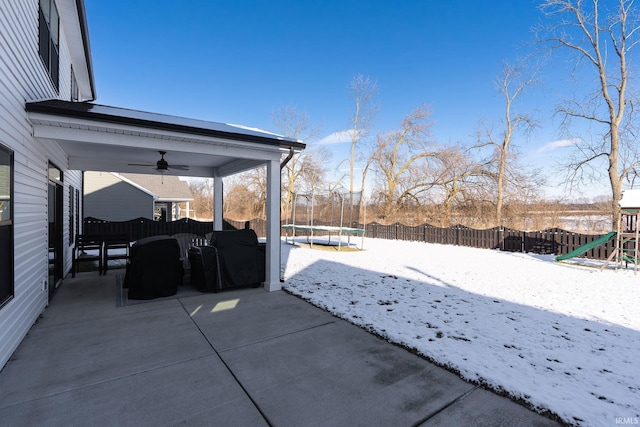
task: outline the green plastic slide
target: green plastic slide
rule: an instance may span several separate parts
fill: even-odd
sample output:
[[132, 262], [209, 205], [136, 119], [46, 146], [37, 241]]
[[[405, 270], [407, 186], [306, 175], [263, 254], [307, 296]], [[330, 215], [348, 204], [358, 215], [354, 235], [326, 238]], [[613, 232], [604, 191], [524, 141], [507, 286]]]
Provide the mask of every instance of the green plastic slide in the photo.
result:
[[557, 256], [555, 259], [556, 261], [560, 261], [576, 257], [581, 255], [593, 248], [599, 246], [616, 237], [617, 233], [615, 232], [611, 232], [591, 242], [581, 246], [570, 252], [566, 254]]

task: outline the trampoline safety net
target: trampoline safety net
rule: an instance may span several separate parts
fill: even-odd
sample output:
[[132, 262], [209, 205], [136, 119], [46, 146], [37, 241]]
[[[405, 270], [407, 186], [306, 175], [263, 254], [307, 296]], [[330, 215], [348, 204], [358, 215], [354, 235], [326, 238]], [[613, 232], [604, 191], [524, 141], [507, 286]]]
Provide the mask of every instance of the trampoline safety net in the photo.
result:
[[[291, 206], [287, 206], [284, 229], [286, 230], [288, 239], [289, 235], [295, 236], [304, 236], [313, 238], [315, 236], [327, 236], [331, 242], [331, 235], [338, 236], [338, 240], [334, 236], [334, 242], [340, 247], [342, 243], [342, 235], [346, 236], [349, 245], [351, 235], [359, 235], [364, 237], [364, 226], [365, 212], [361, 205], [362, 201], [361, 192], [346, 192], [333, 191], [329, 192], [307, 194], [293, 193]], [[313, 244], [313, 240], [308, 243]]]

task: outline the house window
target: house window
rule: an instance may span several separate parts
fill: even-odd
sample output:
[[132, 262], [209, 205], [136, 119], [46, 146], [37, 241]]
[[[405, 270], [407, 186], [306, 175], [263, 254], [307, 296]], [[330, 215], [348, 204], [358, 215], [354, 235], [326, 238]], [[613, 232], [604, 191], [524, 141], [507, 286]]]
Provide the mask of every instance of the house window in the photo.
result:
[[0, 145], [0, 308], [13, 298], [14, 294], [14, 278], [13, 212], [13, 152]]
[[49, 180], [53, 181], [58, 184], [62, 184], [63, 180], [63, 174], [61, 170], [54, 165], [50, 163], [49, 166], [48, 170], [48, 174]]
[[40, 0], [39, 17], [39, 53], [57, 91], [59, 87], [59, 18], [57, 9], [54, 0]]

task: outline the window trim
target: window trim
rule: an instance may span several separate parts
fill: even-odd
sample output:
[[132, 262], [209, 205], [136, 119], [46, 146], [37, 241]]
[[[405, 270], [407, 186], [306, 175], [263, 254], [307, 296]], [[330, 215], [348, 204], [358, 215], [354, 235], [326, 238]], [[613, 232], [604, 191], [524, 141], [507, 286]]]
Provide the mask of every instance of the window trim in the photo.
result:
[[[38, 52], [53, 85], [56, 91], [59, 91], [59, 67], [60, 55], [59, 51], [60, 21], [59, 14], [54, 0], [39, 0], [38, 25], [39, 29], [38, 38]], [[52, 31], [52, 18], [55, 18], [55, 24], [54, 31]], [[45, 11], [42, 5], [47, 5], [48, 9]], [[44, 12], [48, 11], [48, 17]]]
[[0, 220], [0, 228], [9, 228], [8, 244], [9, 250], [7, 254], [4, 254], [4, 250], [2, 256], [6, 256], [9, 258], [6, 264], [10, 266], [10, 271], [8, 277], [10, 284], [7, 289], [8, 293], [4, 294], [4, 291], [0, 288], [0, 302], [0, 309], [7, 305], [15, 296], [15, 284], [14, 280], [15, 276], [14, 253], [14, 196], [14, 169], [15, 160], [14, 151], [0, 143], [0, 150], [8, 153], [9, 157], [9, 203], [9, 220]]
[[[75, 198], [75, 225], [76, 235], [81, 233], [80, 232], [80, 210], [79, 206], [80, 200], [80, 190], [76, 187], [74, 196]], [[74, 243], [75, 241], [75, 235], [74, 237]]]
[[68, 188], [69, 192], [68, 197], [69, 210], [68, 219], [69, 223], [68, 226], [69, 228], [68, 245], [72, 246], [75, 241], [75, 225], [76, 221], [75, 214], [76, 211], [75, 206], [75, 190], [73, 185], [69, 185]]

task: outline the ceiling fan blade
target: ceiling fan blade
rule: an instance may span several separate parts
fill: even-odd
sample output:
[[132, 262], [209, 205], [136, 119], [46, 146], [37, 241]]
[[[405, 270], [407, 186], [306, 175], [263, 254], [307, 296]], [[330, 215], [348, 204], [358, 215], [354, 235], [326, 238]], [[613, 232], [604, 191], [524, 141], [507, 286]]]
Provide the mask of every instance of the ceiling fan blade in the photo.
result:
[[147, 163], [143, 164], [139, 163], [128, 163], [129, 166], [143, 166], [148, 167], [155, 166], [155, 164]]
[[171, 164], [167, 167], [170, 169], [181, 170], [189, 170], [189, 166], [187, 165], [175, 165]]

